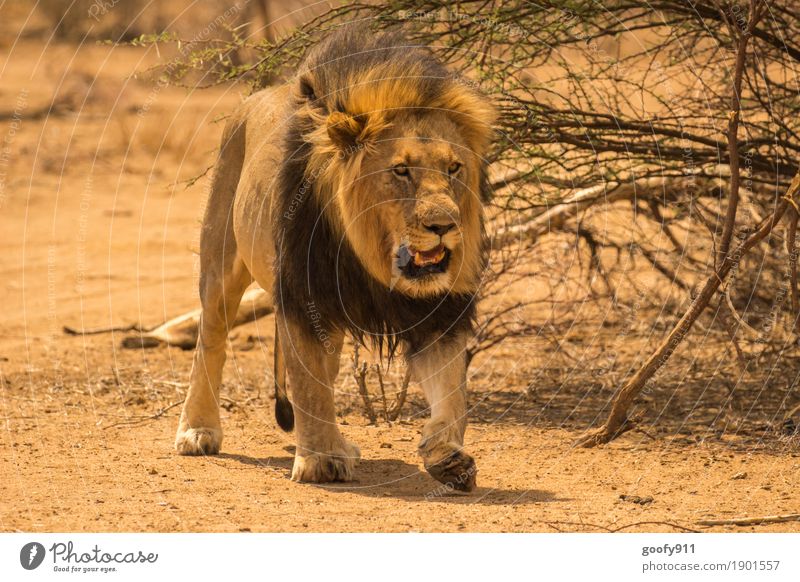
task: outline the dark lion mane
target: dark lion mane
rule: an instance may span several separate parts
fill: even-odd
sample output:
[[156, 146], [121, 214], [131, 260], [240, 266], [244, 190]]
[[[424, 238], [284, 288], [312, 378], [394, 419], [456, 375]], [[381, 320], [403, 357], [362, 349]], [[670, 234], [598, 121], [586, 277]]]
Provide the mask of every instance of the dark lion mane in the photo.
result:
[[[285, 157], [279, 170], [272, 226], [276, 252], [274, 297], [278, 309], [312, 338], [323, 332], [346, 331], [361, 343], [369, 342], [391, 356], [403, 341], [414, 354], [430, 344], [473, 329], [477, 288], [469, 293], [446, 293], [428, 297], [413, 297], [390, 289], [373, 278], [329, 216], [332, 208], [313, 192], [320, 186], [309, 172], [309, 163], [318, 152], [320, 122], [335, 113], [347, 116], [362, 134], [353, 137], [355, 148], [369, 135], [383, 127], [394, 109], [444, 107], [464, 133], [471, 148], [483, 155], [491, 139], [491, 129], [483, 119], [489, 119], [486, 98], [447, 70], [428, 48], [409, 44], [399, 32], [375, 33], [363, 27], [345, 26], [310, 50], [294, 81], [296, 101], [284, 138]], [[481, 198], [488, 196], [485, 162], [481, 170]], [[483, 258], [485, 264], [485, 244], [481, 244]]]

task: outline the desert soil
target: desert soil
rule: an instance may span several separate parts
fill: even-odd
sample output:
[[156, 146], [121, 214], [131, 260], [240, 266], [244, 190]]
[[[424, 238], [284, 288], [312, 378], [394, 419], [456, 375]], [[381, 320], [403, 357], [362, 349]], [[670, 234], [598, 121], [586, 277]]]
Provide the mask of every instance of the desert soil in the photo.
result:
[[[590, 450], [571, 447], [586, 427], [598, 422], [615, 386], [604, 383], [587, 386], [573, 380], [570, 368], [552, 369], [553, 344], [535, 339], [514, 342], [476, 358], [471, 370], [471, 422], [466, 445], [478, 461], [478, 491], [468, 496], [449, 496], [423, 471], [415, 448], [427, 410], [416, 386], [398, 423], [371, 425], [364, 417], [344, 358], [339, 403], [343, 433], [362, 447], [356, 482], [322, 487], [289, 482], [293, 441], [275, 425], [267, 376], [271, 360], [271, 318], [237, 329], [232, 336], [222, 392], [225, 436], [222, 455], [204, 458], [177, 457], [172, 446], [192, 353], [165, 347], [146, 350], [119, 349], [124, 333], [66, 336], [61, 327], [152, 325], [196, 306], [198, 220], [203, 210], [207, 177], [187, 189], [181, 182], [200, 174], [212, 161], [222, 125], [213, 121], [239, 103], [245, 88], [233, 85], [200, 91], [158, 87], [129, 76], [155, 62], [155, 51], [135, 48], [51, 43], [21, 37], [0, 52], [0, 140], [5, 140], [2, 161], [0, 284], [0, 531], [633, 531], [800, 531], [800, 522], [745, 527], [699, 527], [697, 520], [797, 513], [800, 509], [800, 449], [797, 437], [783, 436], [774, 426], [778, 408], [749, 409], [747, 392], [724, 414], [696, 396], [716, 389], [699, 370], [693, 385], [657, 392], [640, 402], [645, 422], [610, 445]], [[748, 422], [717, 421], [738, 411]]]

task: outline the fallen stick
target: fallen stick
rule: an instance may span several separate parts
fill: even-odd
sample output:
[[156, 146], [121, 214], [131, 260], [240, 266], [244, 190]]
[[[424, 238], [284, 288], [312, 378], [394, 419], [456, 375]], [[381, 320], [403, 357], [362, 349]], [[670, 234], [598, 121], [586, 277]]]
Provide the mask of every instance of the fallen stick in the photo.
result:
[[170, 410], [184, 403], [184, 399], [173, 403], [161, 409], [152, 415], [135, 417], [109, 425], [110, 426], [103, 427], [103, 430], [114, 428], [125, 427], [131, 428], [137, 425], [142, 424], [151, 420], [156, 420], [161, 417]]
[[634, 527], [645, 525], [661, 525], [692, 533], [701, 533], [697, 530], [689, 528], [672, 522], [658, 521], [644, 521], [626, 524], [615, 528], [601, 525], [583, 522], [554, 521], [542, 522], [552, 527], [558, 531], [562, 531], [554, 525], [560, 525], [579, 526], [583, 528], [591, 528], [600, 529], [610, 533], [616, 533]]
[[742, 526], [781, 523], [796, 521], [800, 521], [800, 514], [788, 514], [784, 515], [780, 515], [759, 517], [745, 518], [720, 519], [712, 520], [701, 520], [696, 522], [697, 525], [708, 526], [733, 525]]
[[144, 328], [138, 324], [133, 324], [125, 326], [114, 326], [106, 327], [86, 328], [80, 329], [65, 325], [62, 327], [64, 334], [77, 336], [82, 335], [94, 335], [115, 332], [128, 332], [133, 331], [147, 333], [153, 328]]
[[699, 533], [698, 530], [692, 529], [672, 522], [658, 521], [640, 521], [642, 522], [631, 523], [612, 529], [607, 529], [611, 533], [622, 532], [623, 530], [638, 526], [647, 525], [662, 525], [688, 532], [695, 533]]

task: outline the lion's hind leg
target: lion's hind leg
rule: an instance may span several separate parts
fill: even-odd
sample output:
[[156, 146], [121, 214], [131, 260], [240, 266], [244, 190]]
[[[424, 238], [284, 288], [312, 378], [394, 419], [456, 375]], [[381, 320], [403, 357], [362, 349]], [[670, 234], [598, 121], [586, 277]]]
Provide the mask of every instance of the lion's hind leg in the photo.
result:
[[251, 282], [251, 276], [239, 259], [234, 259], [225, 274], [213, 269], [203, 273], [201, 280], [202, 313], [200, 318], [199, 335], [192, 366], [189, 390], [184, 404], [174, 446], [180, 454], [190, 455], [215, 454], [219, 452], [222, 441], [222, 432], [219, 410], [219, 388], [226, 356], [225, 350], [228, 331], [234, 322], [242, 295]]
[[180, 418], [175, 444], [177, 451], [185, 455], [216, 454], [220, 449], [222, 438], [219, 409], [219, 388], [226, 356], [225, 351], [228, 331], [235, 322], [243, 294], [253, 280], [239, 253], [233, 226], [233, 209], [243, 165], [246, 140], [244, 126], [240, 114], [233, 114], [225, 128], [202, 227], [200, 245], [200, 289], [201, 308], [197, 344], [194, 355], [189, 388]]

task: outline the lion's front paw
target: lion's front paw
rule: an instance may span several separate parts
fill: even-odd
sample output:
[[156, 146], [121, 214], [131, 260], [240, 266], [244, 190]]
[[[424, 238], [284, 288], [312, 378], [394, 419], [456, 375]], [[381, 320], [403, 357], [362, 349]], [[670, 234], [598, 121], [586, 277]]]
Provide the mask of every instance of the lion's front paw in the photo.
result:
[[436, 461], [425, 460], [425, 467], [431, 476], [446, 486], [450, 490], [464, 492], [472, 492], [476, 486], [477, 467], [473, 458], [462, 450], [454, 447], [451, 451]]
[[309, 452], [301, 453], [299, 447], [295, 458], [291, 477], [292, 481], [318, 483], [351, 481], [353, 477], [354, 467], [360, 456], [360, 449], [354, 444], [344, 441], [343, 445], [335, 447], [333, 451], [327, 453], [317, 452]]
[[175, 447], [178, 453], [182, 455], [211, 455], [219, 453], [222, 440], [222, 430], [218, 428], [201, 427], [199, 428], [187, 428], [183, 430], [178, 430], [175, 442]]

